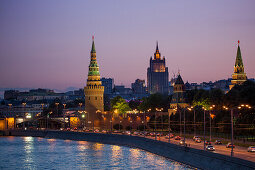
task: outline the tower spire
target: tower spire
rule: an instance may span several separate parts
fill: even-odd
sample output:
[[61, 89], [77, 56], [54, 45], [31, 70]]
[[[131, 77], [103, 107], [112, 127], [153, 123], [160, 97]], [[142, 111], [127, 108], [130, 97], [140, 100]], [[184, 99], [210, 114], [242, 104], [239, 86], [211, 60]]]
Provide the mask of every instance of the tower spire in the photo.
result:
[[158, 40], [156, 43], [156, 53], [160, 52], [159, 51], [158, 46]]
[[241, 67], [239, 66], [243, 67], [243, 64], [241, 52], [239, 44], [240, 44], [240, 42], [238, 39], [238, 46], [237, 53], [236, 57], [235, 66], [238, 66]]
[[94, 41], [94, 36], [92, 36], [92, 44], [91, 53], [96, 53]]
[[158, 45], [158, 40], [156, 43], [156, 52], [154, 54], [154, 59], [161, 59], [161, 54], [160, 56]]
[[240, 42], [238, 39], [238, 45], [236, 59], [235, 61], [234, 72], [232, 75], [232, 78], [230, 86], [229, 85], [230, 90], [237, 84], [239, 85], [246, 81], [247, 79], [246, 73], [244, 71], [244, 66], [243, 64], [241, 52], [239, 44], [240, 44]]

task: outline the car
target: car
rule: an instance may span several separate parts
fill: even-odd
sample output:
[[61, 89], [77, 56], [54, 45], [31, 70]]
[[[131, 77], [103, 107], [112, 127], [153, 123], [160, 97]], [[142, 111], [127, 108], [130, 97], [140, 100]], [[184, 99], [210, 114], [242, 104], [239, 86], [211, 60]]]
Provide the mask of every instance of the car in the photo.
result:
[[197, 143], [201, 143], [201, 139], [200, 138], [196, 138], [195, 142]]
[[157, 133], [157, 136], [162, 136], [162, 134], [161, 133]]
[[132, 133], [130, 131], [126, 131], [125, 133], [126, 135], [130, 135]]
[[193, 138], [194, 142], [198, 137], [199, 139], [199, 136], [194, 136]]
[[182, 138], [180, 136], [176, 136], [175, 139], [176, 140], [180, 140]]
[[106, 133], [107, 131], [106, 130], [102, 130], [102, 133]]
[[248, 151], [249, 152], [255, 152], [255, 146], [249, 146]]
[[211, 145], [207, 145], [206, 148], [207, 151], [215, 151], [215, 148]]
[[137, 135], [140, 133], [136, 131], [132, 134]]
[[[164, 137], [167, 139], [169, 139], [169, 134], [168, 134]], [[173, 138], [175, 136], [172, 134], [170, 134], [170, 138]]]
[[[180, 140], [179, 144], [182, 145], [184, 145], [184, 140]], [[187, 145], [186, 142], [185, 140], [185, 145]]]
[[219, 140], [216, 140], [215, 143], [215, 145], [221, 145], [223, 143]]
[[205, 145], [211, 145], [211, 142], [209, 141], [205, 141]]
[[[226, 148], [232, 148], [232, 144], [230, 143], [229, 142], [226, 146]], [[235, 148], [235, 145], [233, 145], [233, 148]]]
[[152, 132], [148, 134], [151, 136], [155, 136], [155, 132]]

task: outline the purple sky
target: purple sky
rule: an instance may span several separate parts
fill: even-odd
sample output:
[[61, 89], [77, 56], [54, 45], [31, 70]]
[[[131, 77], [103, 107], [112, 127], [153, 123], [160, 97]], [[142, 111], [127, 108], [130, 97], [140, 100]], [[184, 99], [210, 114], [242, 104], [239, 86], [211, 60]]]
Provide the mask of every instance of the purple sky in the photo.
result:
[[83, 87], [86, 83], [90, 53], [92, 35], [95, 35], [95, 42], [101, 77], [113, 77], [116, 84], [122, 84], [128, 86], [138, 78], [147, 79], [147, 68], [149, 64], [149, 59], [154, 53], [157, 39], [159, 42], [160, 55], [165, 56], [170, 78], [179, 68], [185, 82], [198, 82], [230, 78], [233, 71], [237, 47], [237, 40], [241, 41], [240, 45], [246, 72], [248, 78], [255, 77], [255, 17], [255, 0], [215, 0], [211, 1], [199, 0], [173, 0], [157, 1], [153, 0], [115, 1], [55, 0], [0, 0], [0, 88], [24, 88], [51, 88], [64, 89], [71, 86], [78, 87]]

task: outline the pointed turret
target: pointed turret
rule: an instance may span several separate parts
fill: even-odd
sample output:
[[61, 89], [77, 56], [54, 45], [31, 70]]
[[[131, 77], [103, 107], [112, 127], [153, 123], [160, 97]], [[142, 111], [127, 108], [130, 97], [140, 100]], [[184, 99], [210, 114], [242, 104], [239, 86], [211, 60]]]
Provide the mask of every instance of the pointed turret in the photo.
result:
[[175, 85], [184, 85], [184, 83], [180, 74], [179, 74], [175, 82]]
[[156, 51], [156, 53], [159, 53], [158, 42], [157, 40]]
[[235, 66], [240, 66], [238, 67], [242, 66], [243, 68], [243, 63], [241, 53], [240, 47], [238, 42], [237, 56], [236, 54], [236, 57]]
[[159, 51], [158, 45], [158, 41], [157, 40], [156, 46], [156, 50], [154, 54], [154, 59], [161, 59], [161, 55]]
[[[104, 90], [104, 86], [102, 86], [102, 83], [100, 79], [99, 67], [97, 63], [96, 50], [95, 51], [94, 35], [92, 38], [92, 46], [90, 55], [91, 57], [89, 67], [87, 82], [87, 84], [84, 88], [85, 98], [85, 108], [88, 114], [89, 121], [91, 121], [91, 119], [96, 120], [99, 122], [100, 119], [97, 120], [96, 113], [97, 115], [97, 110], [100, 110], [102, 113], [104, 110], [104, 105], [103, 98]], [[94, 126], [99, 126], [98, 124]]]
[[96, 53], [94, 41], [94, 35], [92, 39], [93, 39], [92, 45], [91, 52], [92, 53]]
[[238, 39], [238, 45], [236, 59], [234, 69], [234, 73], [232, 75], [231, 85], [228, 87], [230, 87], [230, 91], [236, 84], [240, 85], [247, 80], [247, 77], [245, 72], [244, 71], [244, 66], [243, 64], [241, 52], [239, 44], [240, 44], [240, 42]]

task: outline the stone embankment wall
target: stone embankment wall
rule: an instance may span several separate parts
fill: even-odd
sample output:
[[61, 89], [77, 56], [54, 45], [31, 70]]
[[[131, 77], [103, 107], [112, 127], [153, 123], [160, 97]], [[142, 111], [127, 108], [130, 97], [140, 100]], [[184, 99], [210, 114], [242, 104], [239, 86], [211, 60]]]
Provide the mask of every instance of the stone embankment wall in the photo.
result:
[[5, 131], [5, 135], [18, 136], [27, 136], [40, 137], [61, 139], [76, 140], [81, 140], [85, 141], [102, 143], [107, 144], [119, 145], [142, 149], [149, 152], [171, 159], [175, 161], [183, 163], [197, 168], [204, 169], [213, 169], [217, 170], [226, 169], [232, 170], [233, 169], [255, 169], [255, 162], [252, 162], [237, 158], [210, 152], [200, 150], [187, 147], [184, 147], [173, 144], [168, 143], [145, 138], [137, 136], [133, 136], [113, 134], [87, 133], [80, 132], [58, 131], [24, 131], [12, 130], [10, 131]]

